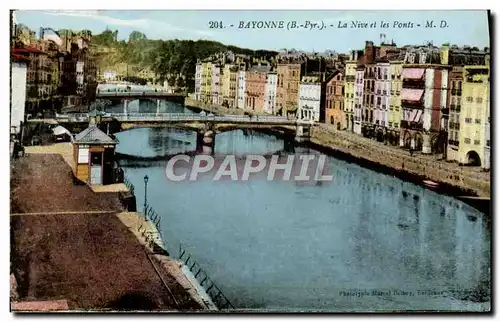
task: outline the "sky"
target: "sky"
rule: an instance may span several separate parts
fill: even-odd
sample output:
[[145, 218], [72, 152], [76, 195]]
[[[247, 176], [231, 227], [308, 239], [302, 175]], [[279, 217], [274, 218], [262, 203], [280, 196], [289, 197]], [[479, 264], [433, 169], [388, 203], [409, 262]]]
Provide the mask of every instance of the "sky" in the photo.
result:
[[[21, 23], [38, 32], [40, 27], [59, 29], [88, 29], [95, 35], [106, 29], [118, 30], [118, 39], [128, 39], [129, 34], [135, 30], [143, 32], [149, 39], [204, 39], [218, 41], [225, 44], [254, 49], [279, 50], [284, 48], [320, 52], [327, 50], [346, 52], [353, 49], [362, 49], [366, 40], [371, 40], [377, 45], [381, 40], [381, 34], [385, 35], [386, 42], [393, 40], [399, 47], [408, 44], [416, 45], [431, 42], [439, 46], [445, 43], [476, 46], [480, 48], [489, 47], [489, 33], [487, 12], [483, 10], [455, 11], [333, 11], [326, 10], [318, 11], [297, 10], [293, 11], [277, 11], [273, 10], [251, 11], [220, 10], [208, 11], [183, 10], [123, 11], [116, 10], [84, 11], [71, 10], [61, 11], [16, 11], [15, 16], [16, 23]], [[284, 21], [285, 29], [243, 29], [237, 28], [242, 20], [245, 24], [252, 21]], [[312, 29], [300, 28], [287, 30], [286, 26], [293, 21], [297, 21], [299, 25], [308, 22], [318, 24]], [[365, 22], [369, 24], [367, 28], [349, 28], [352, 21]], [[210, 21], [222, 22], [224, 29], [210, 28]], [[425, 28], [426, 22], [433, 20], [436, 28]], [[387, 28], [381, 28], [381, 20], [389, 23]], [[346, 22], [348, 28], [337, 28]], [[440, 27], [443, 20], [446, 25], [445, 29]], [[369, 25], [376, 21], [375, 28]], [[321, 25], [327, 26], [320, 30]]]

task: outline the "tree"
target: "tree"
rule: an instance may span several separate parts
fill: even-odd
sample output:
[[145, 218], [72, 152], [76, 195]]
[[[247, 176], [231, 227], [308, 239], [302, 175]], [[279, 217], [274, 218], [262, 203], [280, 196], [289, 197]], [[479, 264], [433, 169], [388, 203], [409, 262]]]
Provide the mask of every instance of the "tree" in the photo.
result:
[[129, 43], [132, 42], [137, 42], [143, 40], [147, 40], [147, 39], [146, 35], [138, 31], [132, 31], [130, 35], [129, 36]]

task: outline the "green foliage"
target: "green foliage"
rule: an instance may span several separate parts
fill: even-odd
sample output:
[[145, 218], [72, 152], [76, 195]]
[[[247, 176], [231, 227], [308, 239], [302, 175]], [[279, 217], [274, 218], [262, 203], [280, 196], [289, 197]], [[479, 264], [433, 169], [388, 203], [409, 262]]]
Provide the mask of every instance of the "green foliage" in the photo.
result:
[[272, 60], [277, 53], [272, 51], [262, 50], [254, 50], [225, 45], [218, 42], [206, 40], [153, 40], [147, 39], [146, 35], [138, 31], [134, 31], [129, 35], [128, 42], [122, 41], [117, 41], [117, 31], [113, 32], [107, 29], [104, 32], [93, 37], [93, 43], [99, 47], [107, 47], [115, 50], [111, 58], [104, 58], [101, 62], [101, 68], [105, 68], [114, 64], [123, 63], [138, 67], [139, 69], [148, 68], [155, 72], [159, 81], [167, 81], [170, 86], [187, 86], [188, 90], [194, 90], [194, 81], [196, 64], [198, 60], [202, 60], [220, 52], [231, 51], [236, 54], [241, 54], [263, 58]]

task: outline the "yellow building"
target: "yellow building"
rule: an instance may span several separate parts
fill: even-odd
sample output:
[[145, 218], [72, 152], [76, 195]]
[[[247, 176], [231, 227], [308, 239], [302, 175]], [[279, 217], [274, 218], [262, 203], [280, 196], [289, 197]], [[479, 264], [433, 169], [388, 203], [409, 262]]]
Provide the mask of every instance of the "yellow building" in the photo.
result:
[[356, 70], [357, 64], [357, 60], [352, 59], [346, 62], [345, 72], [344, 97], [344, 111], [346, 116], [344, 122], [343, 127], [352, 132], [354, 129], [354, 105], [355, 83]]
[[402, 116], [401, 101], [401, 97], [400, 97], [402, 86], [402, 81], [401, 77], [403, 68], [402, 69], [403, 60], [390, 60], [390, 71], [391, 75], [390, 92], [390, 96], [388, 116], [388, 131], [393, 133], [394, 145], [399, 144], [399, 130]]
[[137, 77], [150, 81], [154, 81], [156, 77], [156, 74], [151, 70], [146, 68], [141, 70], [137, 73]]
[[485, 145], [489, 144], [486, 134], [486, 128], [489, 121], [490, 85], [489, 79], [490, 75], [489, 66], [464, 66], [464, 70], [462, 88], [462, 106], [459, 119], [460, 125], [458, 155], [459, 159], [459, 163], [484, 166]]
[[237, 80], [238, 68], [234, 65], [230, 64], [226, 64], [222, 70], [221, 79], [222, 104], [230, 108], [236, 108], [236, 100], [237, 92], [236, 94], [237, 86]]
[[202, 73], [201, 78], [202, 76], [201, 91], [201, 100], [205, 102], [211, 102], [212, 98], [211, 88], [212, 80], [212, 63], [210, 62], [206, 62], [202, 64]]

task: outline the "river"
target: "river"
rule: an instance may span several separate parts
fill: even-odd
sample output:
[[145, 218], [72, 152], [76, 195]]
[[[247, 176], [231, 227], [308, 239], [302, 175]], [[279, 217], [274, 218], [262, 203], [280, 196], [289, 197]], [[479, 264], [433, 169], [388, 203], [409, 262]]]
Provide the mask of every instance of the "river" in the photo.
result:
[[[149, 175], [147, 196], [149, 204], [162, 216], [161, 227], [170, 254], [177, 257], [180, 242], [218, 285], [236, 308], [243, 309], [293, 311], [331, 311], [456, 310], [488, 310], [490, 303], [490, 225], [486, 215], [457, 200], [404, 181], [328, 156], [327, 165], [334, 178], [332, 183], [323, 185], [265, 180], [265, 176], [259, 176], [244, 183], [225, 180], [213, 182], [206, 177], [194, 182], [168, 183], [165, 174], [166, 161], [122, 161], [126, 176], [135, 186], [138, 208], [142, 209], [144, 197], [144, 176]], [[191, 151], [196, 147], [196, 134], [179, 130], [142, 128], [116, 134], [119, 140], [117, 152], [144, 157]], [[285, 153], [283, 140], [265, 134], [238, 130], [217, 134], [215, 141], [215, 155]], [[147, 101], [129, 103], [130, 112], [156, 112], [156, 103]], [[182, 105], [162, 101], [162, 112], [191, 112]], [[297, 148], [296, 152], [320, 153], [306, 148]], [[122, 107], [116, 105], [109, 110], [122, 111]]]

